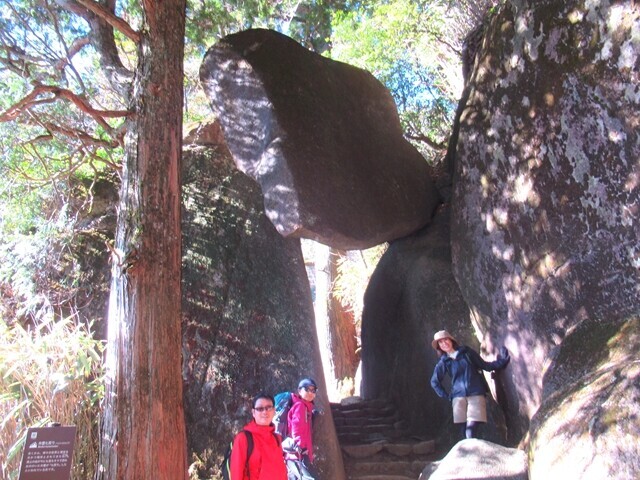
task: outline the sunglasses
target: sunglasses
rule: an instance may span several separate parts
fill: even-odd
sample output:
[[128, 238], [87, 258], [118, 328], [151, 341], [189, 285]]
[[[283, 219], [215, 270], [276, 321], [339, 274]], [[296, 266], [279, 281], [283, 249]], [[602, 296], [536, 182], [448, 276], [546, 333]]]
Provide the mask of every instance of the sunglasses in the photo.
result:
[[310, 393], [317, 393], [317, 389], [314, 387], [304, 387], [305, 390]]
[[265, 411], [268, 412], [269, 412], [274, 409], [274, 407], [272, 404], [271, 406], [257, 407], [252, 408], [256, 411], [261, 413]]

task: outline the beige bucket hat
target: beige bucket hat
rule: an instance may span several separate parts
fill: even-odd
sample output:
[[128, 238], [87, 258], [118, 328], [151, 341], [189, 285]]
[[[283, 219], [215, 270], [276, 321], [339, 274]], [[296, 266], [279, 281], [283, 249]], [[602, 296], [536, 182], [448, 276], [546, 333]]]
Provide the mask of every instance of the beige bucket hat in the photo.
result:
[[456, 339], [447, 331], [445, 330], [440, 330], [434, 334], [434, 338], [432, 342], [432, 347], [436, 350], [438, 350], [438, 341], [447, 338], [451, 339], [453, 342], [457, 343]]

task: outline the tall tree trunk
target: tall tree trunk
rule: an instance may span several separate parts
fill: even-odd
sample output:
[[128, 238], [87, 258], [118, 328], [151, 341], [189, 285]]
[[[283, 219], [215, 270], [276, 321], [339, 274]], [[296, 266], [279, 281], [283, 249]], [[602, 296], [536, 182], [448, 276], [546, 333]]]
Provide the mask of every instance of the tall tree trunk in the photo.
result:
[[181, 246], [180, 223], [180, 166], [182, 127], [185, 0], [147, 0], [142, 2], [145, 15], [131, 109], [134, 113], [126, 140], [127, 156], [124, 168], [115, 251], [113, 258], [111, 294], [108, 319], [107, 380], [101, 442], [101, 464], [96, 477], [100, 479], [123, 480], [178, 480], [187, 478], [186, 438], [183, 407], [181, 367]]
[[314, 310], [323, 366], [327, 388], [327, 393], [331, 401], [338, 401], [343, 395], [353, 395], [354, 379], [358, 364], [356, 334], [353, 315], [346, 311], [340, 302], [332, 295], [332, 286], [337, 276], [337, 260], [343, 252], [338, 251], [316, 242], [314, 249], [316, 298]]
[[[346, 308], [332, 292], [329, 297], [329, 326], [332, 339], [332, 349], [334, 372], [337, 382], [337, 388], [341, 397], [355, 394], [355, 377], [359, 362], [359, 356], [356, 352], [357, 348], [357, 333], [353, 311]], [[331, 249], [329, 267], [330, 283], [332, 287], [338, 276], [338, 260], [346, 255], [344, 251]]]
[[324, 245], [319, 243], [314, 243], [315, 298], [314, 309], [316, 328], [327, 392], [330, 401], [336, 401], [338, 396], [337, 391], [337, 385], [333, 360], [332, 341], [329, 316], [329, 309], [330, 303], [329, 299], [331, 284], [331, 280], [329, 271], [330, 253], [330, 247]]

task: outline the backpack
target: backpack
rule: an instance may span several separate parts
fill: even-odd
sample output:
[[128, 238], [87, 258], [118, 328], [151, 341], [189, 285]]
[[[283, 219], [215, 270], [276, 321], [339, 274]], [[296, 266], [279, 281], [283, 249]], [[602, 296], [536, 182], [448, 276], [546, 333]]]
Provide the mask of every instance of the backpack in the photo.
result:
[[[230, 480], [230, 460], [232, 451], [233, 443], [233, 439], [227, 448], [220, 466], [221, 474], [223, 480]], [[245, 471], [247, 471], [248, 467], [249, 459], [252, 453], [254, 446], [253, 436], [252, 433], [246, 430], [242, 430], [247, 438], [247, 454], [246, 458]]]
[[273, 422], [275, 426], [275, 431], [280, 434], [283, 439], [287, 437], [289, 433], [288, 424], [288, 412], [293, 404], [292, 393], [290, 392], [281, 392], [274, 397], [276, 414], [273, 419]]

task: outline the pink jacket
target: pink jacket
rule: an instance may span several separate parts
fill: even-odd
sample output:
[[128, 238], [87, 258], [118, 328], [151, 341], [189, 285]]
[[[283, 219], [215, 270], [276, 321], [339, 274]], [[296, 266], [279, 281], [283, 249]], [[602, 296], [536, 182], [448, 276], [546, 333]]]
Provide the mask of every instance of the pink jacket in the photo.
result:
[[288, 426], [291, 437], [295, 440], [297, 445], [302, 449], [306, 449], [310, 462], [313, 462], [312, 418], [313, 403], [303, 399], [296, 393], [292, 393], [293, 404], [288, 413]]

